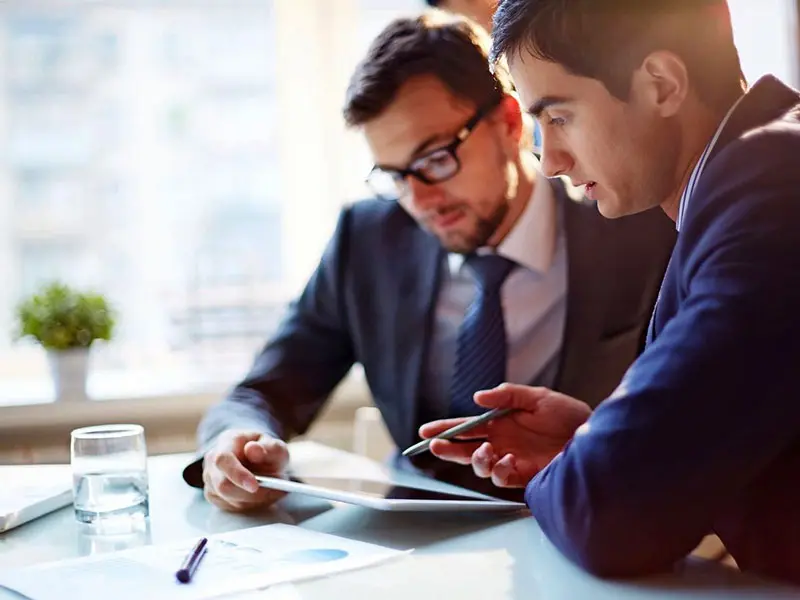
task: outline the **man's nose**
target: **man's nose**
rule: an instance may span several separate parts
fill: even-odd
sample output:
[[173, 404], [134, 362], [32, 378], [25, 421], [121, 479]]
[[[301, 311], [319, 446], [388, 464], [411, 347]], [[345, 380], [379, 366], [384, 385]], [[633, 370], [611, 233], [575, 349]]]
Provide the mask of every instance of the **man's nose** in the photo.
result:
[[546, 177], [555, 177], [564, 175], [568, 175], [574, 166], [574, 160], [570, 152], [553, 137], [543, 134], [541, 140], [541, 167], [543, 172]]
[[416, 209], [424, 212], [430, 210], [436, 206], [441, 196], [441, 192], [436, 184], [427, 184], [410, 175], [406, 180], [407, 195], [410, 201]]

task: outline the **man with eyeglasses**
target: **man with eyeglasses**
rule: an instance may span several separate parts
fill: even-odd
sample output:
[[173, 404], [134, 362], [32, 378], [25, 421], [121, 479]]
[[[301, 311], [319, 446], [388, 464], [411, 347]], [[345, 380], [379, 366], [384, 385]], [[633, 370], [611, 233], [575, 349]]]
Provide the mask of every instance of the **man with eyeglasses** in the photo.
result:
[[[432, 10], [419, 17], [395, 20], [380, 34], [352, 76], [344, 108], [346, 123], [364, 133], [376, 163], [368, 179], [378, 198], [355, 203], [342, 211], [335, 232], [315, 273], [243, 381], [205, 416], [198, 433], [204, 457], [185, 470], [188, 483], [204, 487], [207, 499], [226, 510], [243, 510], [275, 500], [276, 495], [257, 486], [252, 472], [272, 474], [283, 470], [289, 455], [284, 440], [309, 429], [329, 395], [356, 362], [362, 365], [375, 402], [395, 443], [401, 449], [419, 441], [418, 426], [433, 419], [478, 413], [472, 394], [507, 381], [554, 387], [593, 406], [613, 390], [642, 347], [647, 323], [676, 233], [662, 211], [652, 211], [614, 221], [604, 219], [592, 203], [570, 199], [560, 181], [542, 178], [527, 143], [530, 121], [523, 117], [506, 71], [488, 69], [489, 38], [483, 29], [467, 19]], [[475, 477], [471, 469], [424, 454], [395, 463], [472, 489], [521, 500], [520, 490], [499, 491], [488, 481]]]
[[[484, 28], [487, 32], [491, 33], [493, 26], [493, 17], [497, 4], [497, 0], [426, 0], [425, 4], [431, 7], [446, 11], [457, 15], [461, 15], [471, 19]], [[541, 150], [541, 131], [538, 121], [534, 120], [532, 131], [533, 144], [531, 150], [539, 157]]]

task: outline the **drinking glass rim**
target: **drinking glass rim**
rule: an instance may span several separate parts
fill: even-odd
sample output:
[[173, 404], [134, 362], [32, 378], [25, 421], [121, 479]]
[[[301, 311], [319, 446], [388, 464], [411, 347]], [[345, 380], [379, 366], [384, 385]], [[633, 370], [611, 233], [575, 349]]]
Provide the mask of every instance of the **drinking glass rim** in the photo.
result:
[[118, 438], [134, 436], [142, 434], [144, 430], [143, 426], [136, 424], [108, 424], [106, 425], [99, 425], [87, 426], [75, 429], [71, 433], [72, 439], [101, 439]]

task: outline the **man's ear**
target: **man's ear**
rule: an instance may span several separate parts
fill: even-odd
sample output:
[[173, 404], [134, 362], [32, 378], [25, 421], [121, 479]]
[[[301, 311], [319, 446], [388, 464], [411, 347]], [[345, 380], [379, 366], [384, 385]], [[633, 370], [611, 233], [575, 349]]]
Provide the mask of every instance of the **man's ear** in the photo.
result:
[[525, 122], [520, 104], [516, 97], [512, 95], [505, 95], [497, 110], [498, 118], [500, 125], [503, 129], [503, 138], [508, 140], [509, 147], [518, 150], [523, 140], [523, 136], [531, 137], [530, 124]]
[[675, 115], [683, 105], [689, 93], [690, 85], [688, 70], [682, 59], [672, 52], [666, 51], [657, 51], [646, 56], [641, 65], [633, 74], [631, 85], [631, 93], [651, 107], [660, 115], [664, 117], [670, 117]]

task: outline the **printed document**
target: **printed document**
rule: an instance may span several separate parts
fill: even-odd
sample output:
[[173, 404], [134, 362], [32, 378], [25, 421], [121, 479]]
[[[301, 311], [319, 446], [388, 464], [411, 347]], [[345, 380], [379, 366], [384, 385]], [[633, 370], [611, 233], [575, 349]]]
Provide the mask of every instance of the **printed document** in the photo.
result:
[[322, 577], [379, 564], [408, 553], [389, 548], [347, 539], [283, 524], [274, 524], [210, 536], [206, 552], [189, 583], [183, 584], [177, 581], [175, 574], [197, 540], [193, 539], [170, 545], [141, 547], [129, 550], [37, 565], [0, 572], [0, 598], [4, 598], [2, 587], [34, 600], [84, 600], [88, 598], [112, 598], [116, 600], [206, 600], [264, 588], [277, 584]]
[[72, 474], [69, 465], [35, 465], [7, 466], [0, 466], [0, 481], [4, 482], [0, 487], [0, 533], [13, 528], [68, 505], [72, 502]]

